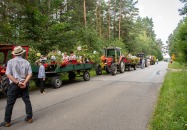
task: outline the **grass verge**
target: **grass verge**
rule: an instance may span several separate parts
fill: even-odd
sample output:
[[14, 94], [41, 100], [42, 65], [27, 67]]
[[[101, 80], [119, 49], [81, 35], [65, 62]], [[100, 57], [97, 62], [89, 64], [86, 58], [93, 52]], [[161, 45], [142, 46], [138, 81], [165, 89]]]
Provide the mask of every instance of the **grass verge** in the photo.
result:
[[173, 63], [168, 65], [169, 68], [174, 69], [183, 69], [183, 70], [187, 69], [187, 65], [183, 64], [185, 63], [174, 62]]
[[174, 63], [169, 65], [170, 68], [178, 69], [179, 68], [183, 70], [181, 71], [169, 71], [166, 75], [165, 80], [162, 87], [160, 91], [160, 93], [157, 106], [156, 105], [155, 111], [151, 120], [150, 123], [149, 129], [152, 130], [187, 130], [187, 71], [185, 70], [186, 66], [182, 65], [182, 67], [179, 63], [175, 62]]

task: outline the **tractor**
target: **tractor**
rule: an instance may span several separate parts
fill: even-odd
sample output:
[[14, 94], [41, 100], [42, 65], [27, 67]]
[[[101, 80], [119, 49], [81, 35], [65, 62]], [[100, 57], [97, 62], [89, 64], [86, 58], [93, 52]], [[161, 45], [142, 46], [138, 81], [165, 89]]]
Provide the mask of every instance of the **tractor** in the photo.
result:
[[121, 74], [122, 73], [125, 71], [125, 64], [124, 59], [126, 58], [122, 55], [121, 50], [121, 48], [117, 47], [107, 47], [105, 48], [104, 49], [104, 54], [105, 55], [101, 56], [101, 63], [96, 65], [96, 74], [98, 75], [102, 75], [102, 70], [105, 70], [106, 72], [111, 74], [112, 75], [116, 75], [118, 70]]
[[147, 58], [146, 58], [144, 53], [139, 53], [138, 52], [137, 57], [140, 58], [140, 61], [138, 65], [139, 65], [139, 67], [143, 69], [148, 66], [148, 63]]

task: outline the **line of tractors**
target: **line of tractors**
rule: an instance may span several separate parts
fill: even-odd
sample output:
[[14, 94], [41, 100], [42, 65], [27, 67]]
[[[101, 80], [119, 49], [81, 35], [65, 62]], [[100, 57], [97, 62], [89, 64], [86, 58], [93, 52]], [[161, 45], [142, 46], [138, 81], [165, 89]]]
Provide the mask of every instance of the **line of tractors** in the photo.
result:
[[130, 71], [132, 69], [136, 70], [137, 67], [144, 68], [150, 65], [156, 64], [155, 63], [156, 59], [157, 58], [153, 56], [149, 56], [146, 58], [144, 53], [139, 53], [135, 56], [133, 56], [130, 54], [124, 56], [121, 51], [121, 48], [117, 47], [107, 47], [105, 48], [104, 49], [104, 54], [105, 55], [101, 56], [101, 63], [96, 65], [96, 74], [98, 75], [102, 75], [102, 71], [104, 70], [112, 75], [116, 75], [119, 70], [120, 73], [124, 73], [125, 70], [129, 70]]
[[[90, 80], [90, 76], [89, 71], [94, 68], [97, 75], [102, 75], [103, 70], [112, 75], [116, 75], [119, 70], [120, 73], [124, 73], [126, 69], [127, 70], [136, 69], [138, 67], [144, 68], [144, 67], [148, 66], [148, 62], [146, 60], [144, 53], [140, 53], [135, 56], [130, 55], [124, 56], [121, 51], [121, 48], [117, 47], [106, 47], [105, 49], [104, 47], [104, 52], [103, 56], [100, 57], [100, 63], [95, 63], [91, 62], [83, 63], [79, 64], [79, 63], [74, 64], [70, 63], [64, 66], [60, 66], [52, 64], [47, 64], [48, 68], [52, 67], [54, 69], [46, 69], [46, 78], [51, 80], [51, 84], [54, 88], [58, 88], [62, 86], [61, 73], [68, 73], [68, 77], [70, 81], [75, 79], [75, 77], [82, 76], [85, 81], [89, 81]], [[5, 74], [7, 61], [14, 56], [10, 55], [16, 45], [0, 45], [0, 91], [6, 94], [7, 89], [9, 85], [9, 81], [6, 76]], [[40, 86], [37, 78], [39, 67], [38, 65], [31, 65], [32, 70], [33, 72], [33, 76], [32, 81], [33, 79], [36, 85], [36, 86]], [[27, 46], [22, 46], [26, 51], [24, 58], [28, 58], [29, 51], [29, 47]], [[152, 65], [153, 64], [155, 63], [155, 58], [149, 58]]]

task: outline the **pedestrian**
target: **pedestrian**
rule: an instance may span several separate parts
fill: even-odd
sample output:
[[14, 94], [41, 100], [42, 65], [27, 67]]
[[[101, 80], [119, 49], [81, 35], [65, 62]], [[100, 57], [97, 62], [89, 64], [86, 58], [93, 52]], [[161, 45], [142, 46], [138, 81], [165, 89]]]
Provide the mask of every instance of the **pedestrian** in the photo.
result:
[[44, 63], [45, 65], [45, 60], [41, 60], [40, 63], [40, 65], [38, 73], [38, 78], [40, 82], [40, 92], [43, 94], [45, 94], [45, 78], [46, 80], [45, 70]]
[[11, 126], [11, 119], [13, 108], [17, 98], [21, 95], [23, 102], [24, 100], [26, 112], [26, 116], [25, 121], [29, 122], [27, 123], [32, 123], [32, 115], [33, 117], [32, 106], [30, 101], [29, 92], [29, 81], [32, 76], [32, 72], [30, 64], [28, 61], [22, 58], [24, 52], [26, 51], [20, 46], [16, 46], [12, 52], [12, 53], [15, 57], [9, 60], [7, 66], [5, 75], [9, 78], [10, 84], [7, 91], [7, 104], [5, 109], [5, 113], [4, 122], [1, 123], [0, 126], [8, 127]]
[[156, 59], [157, 65], [158, 63], [158, 59]]

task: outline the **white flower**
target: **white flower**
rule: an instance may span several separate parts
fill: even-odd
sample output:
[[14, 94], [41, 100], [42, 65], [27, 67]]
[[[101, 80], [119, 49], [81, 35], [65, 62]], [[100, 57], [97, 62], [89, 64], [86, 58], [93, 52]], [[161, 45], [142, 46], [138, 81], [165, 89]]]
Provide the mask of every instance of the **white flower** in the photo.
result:
[[82, 49], [81, 46], [78, 46], [77, 49], [78, 50], [80, 51]]
[[51, 57], [52, 60], [56, 60], [56, 58], [54, 55], [52, 56]]
[[61, 51], [58, 50], [57, 53], [59, 56], [61, 53]]
[[93, 54], [97, 54], [97, 50], [96, 52], [94, 49]]

